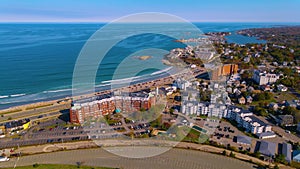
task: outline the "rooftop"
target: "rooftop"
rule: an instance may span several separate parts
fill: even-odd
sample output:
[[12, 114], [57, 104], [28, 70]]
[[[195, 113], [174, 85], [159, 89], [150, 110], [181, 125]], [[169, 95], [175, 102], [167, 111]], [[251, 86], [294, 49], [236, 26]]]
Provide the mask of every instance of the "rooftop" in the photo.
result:
[[291, 144], [285, 143], [283, 143], [282, 146], [282, 153], [285, 157], [286, 161], [291, 162], [292, 158], [291, 156], [292, 150], [292, 148]]
[[276, 152], [276, 149], [277, 147], [275, 143], [267, 141], [261, 141], [260, 143], [259, 152], [264, 155], [267, 156], [275, 156]]
[[247, 136], [243, 136], [240, 135], [236, 136], [236, 142], [238, 143], [251, 145], [252, 141], [252, 138], [251, 138]]

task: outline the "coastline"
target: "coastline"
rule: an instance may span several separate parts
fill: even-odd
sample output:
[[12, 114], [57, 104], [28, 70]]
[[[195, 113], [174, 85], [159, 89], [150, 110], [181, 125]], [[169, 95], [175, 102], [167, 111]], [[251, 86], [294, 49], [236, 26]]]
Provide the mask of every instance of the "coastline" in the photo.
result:
[[[15, 106], [8, 108], [0, 110], [0, 114], [19, 113], [20, 113], [29, 109], [34, 109], [39, 108], [44, 106], [46, 107], [50, 107], [59, 104], [65, 103], [70, 104], [72, 100], [78, 100], [90, 98], [101, 95], [106, 94], [108, 94], [114, 91], [121, 90], [130, 92], [134, 92], [136, 91], [163, 85], [167, 84], [172, 83], [175, 77], [181, 77], [185, 76], [187, 72], [180, 72], [176, 74], [172, 74], [172, 71], [176, 71], [174, 70], [170, 70], [171, 73], [165, 72], [164, 71], [157, 74], [153, 73], [153, 77], [149, 77], [145, 79], [141, 79], [133, 82], [132, 84], [124, 83], [125, 85], [121, 87], [114, 88], [110, 88], [113, 86], [107, 85], [108, 89], [100, 90], [96, 87], [95, 92], [91, 92], [89, 93], [76, 96], [70, 96], [57, 98], [57, 99], [41, 101], [36, 102], [22, 105]], [[201, 73], [205, 72], [205, 69], [199, 69], [200, 74]], [[118, 81], [122, 80], [123, 79], [118, 79]], [[114, 86], [114, 82], [110, 82], [113, 84]], [[168, 70], [169, 72], [169, 69], [165, 69]], [[195, 76], [197, 75], [196, 73]]]
[[[272, 28], [280, 26], [288, 26], [299, 25], [299, 23], [257, 23], [253, 22], [245, 23], [241, 26], [240, 24], [232, 23], [218, 23], [218, 25], [222, 25], [223, 26], [219, 28], [215, 28], [216, 23], [201, 23], [195, 22], [194, 24], [199, 28], [205, 33], [210, 32], [235, 32], [246, 29], [261, 28]], [[63, 94], [59, 96], [51, 96], [51, 98], [44, 97], [40, 98], [34, 101], [28, 101], [27, 96], [38, 94], [40, 94], [41, 93], [27, 94], [28, 93], [20, 94], [15, 94], [7, 95], [9, 94], [4, 94], [3, 98], [5, 101], [2, 102], [2, 104], [0, 100], [0, 107], [0, 112], [5, 109], [23, 106], [24, 105], [28, 105], [32, 104], [34, 107], [35, 103], [42, 102], [58, 101], [65, 98], [69, 97], [72, 95], [70, 91], [68, 94]], [[11, 99], [13, 98], [14, 100], [16, 97], [18, 101], [13, 101], [11, 102], [4, 99], [8, 99], [7, 98]], [[233, 40], [239, 40], [235, 38], [234, 38]], [[69, 89], [62, 89], [65, 90], [71, 90]], [[21, 92], [15, 92], [18, 93], [23, 93]], [[1, 101], [1, 97], [0, 95], [0, 99]], [[48, 91], [43, 91], [46, 92]], [[50, 92], [49, 95], [51, 94]], [[18, 100], [23, 100], [21, 101]]]

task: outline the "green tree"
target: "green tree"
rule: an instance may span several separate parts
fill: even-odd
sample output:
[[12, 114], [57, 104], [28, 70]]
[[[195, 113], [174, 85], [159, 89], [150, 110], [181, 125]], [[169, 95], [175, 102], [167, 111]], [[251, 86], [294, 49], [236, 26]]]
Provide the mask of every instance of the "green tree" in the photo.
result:
[[297, 111], [294, 107], [287, 106], [282, 109], [282, 113], [286, 115], [291, 115]]
[[229, 156], [234, 158], [235, 156], [235, 155], [232, 151]]
[[257, 152], [253, 153], [253, 156], [257, 158], [259, 158], [261, 156], [260, 152], [256, 151]]
[[288, 162], [285, 160], [285, 156], [282, 154], [278, 155], [276, 155], [275, 160], [275, 162], [286, 164]]

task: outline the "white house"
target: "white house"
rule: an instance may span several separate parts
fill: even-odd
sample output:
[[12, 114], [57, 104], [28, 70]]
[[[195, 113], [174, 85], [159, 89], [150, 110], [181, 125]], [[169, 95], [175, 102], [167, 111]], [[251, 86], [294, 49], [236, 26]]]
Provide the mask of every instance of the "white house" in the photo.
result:
[[255, 70], [253, 75], [253, 79], [257, 84], [262, 85], [270, 84], [275, 83], [278, 79], [279, 81], [280, 76], [276, 74], [272, 73], [267, 73], [266, 71], [262, 72], [259, 70]]

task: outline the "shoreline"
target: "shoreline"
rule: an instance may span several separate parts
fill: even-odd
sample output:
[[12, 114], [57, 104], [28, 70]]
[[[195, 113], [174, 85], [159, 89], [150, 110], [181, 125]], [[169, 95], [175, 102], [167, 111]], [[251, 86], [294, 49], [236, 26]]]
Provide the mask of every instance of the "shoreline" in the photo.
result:
[[[50, 107], [56, 104], [64, 103], [68, 103], [69, 102], [73, 99], [74, 100], [78, 100], [90, 98], [101, 95], [106, 94], [108, 94], [114, 91], [120, 90], [124, 90], [129, 92], [133, 92], [146, 89], [171, 83], [173, 82], [174, 78], [186, 76], [188, 72], [182, 71], [180, 72], [175, 74], [167, 73], [169, 72], [164, 72], [156, 74], [153, 74], [153, 76], [159, 76], [157, 77], [148, 77], [145, 79], [139, 79], [135, 81], [131, 84], [125, 83], [121, 84], [122, 87], [112, 88], [115, 82], [111, 82], [111, 84], [108, 84], [109, 89], [100, 90], [96, 90], [97, 86], [95, 90], [97, 91], [84, 94], [81, 94], [77, 96], [73, 96], [61, 97], [54, 99], [43, 101], [39, 101], [32, 103], [27, 104], [23, 104], [3, 109], [0, 110], [0, 115], [8, 115], [11, 113], [20, 113], [29, 109], [34, 109], [42, 107]], [[193, 75], [197, 76], [197, 74], [204, 73], [205, 73], [205, 68], [199, 68], [194, 70], [196, 70], [196, 74], [193, 70]]]

